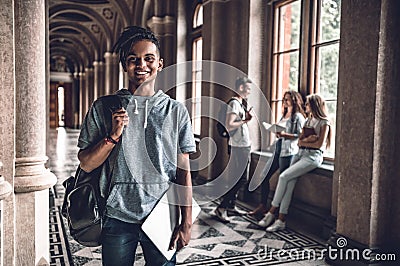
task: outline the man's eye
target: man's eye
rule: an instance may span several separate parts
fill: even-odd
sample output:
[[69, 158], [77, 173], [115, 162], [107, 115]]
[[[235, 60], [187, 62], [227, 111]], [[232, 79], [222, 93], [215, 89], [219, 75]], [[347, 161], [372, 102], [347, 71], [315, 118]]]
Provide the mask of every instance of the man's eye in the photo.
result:
[[147, 57], [144, 59], [148, 62], [152, 62], [156, 59], [153, 57]]

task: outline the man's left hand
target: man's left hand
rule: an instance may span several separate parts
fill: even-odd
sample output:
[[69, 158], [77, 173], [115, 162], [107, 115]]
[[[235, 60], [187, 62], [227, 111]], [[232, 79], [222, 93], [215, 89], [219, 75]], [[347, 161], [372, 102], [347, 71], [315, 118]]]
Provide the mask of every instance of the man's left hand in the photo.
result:
[[180, 251], [183, 247], [187, 246], [190, 240], [191, 236], [191, 226], [190, 224], [182, 223], [175, 227], [174, 231], [171, 237], [171, 241], [170, 243], [169, 250], [176, 248], [176, 251]]

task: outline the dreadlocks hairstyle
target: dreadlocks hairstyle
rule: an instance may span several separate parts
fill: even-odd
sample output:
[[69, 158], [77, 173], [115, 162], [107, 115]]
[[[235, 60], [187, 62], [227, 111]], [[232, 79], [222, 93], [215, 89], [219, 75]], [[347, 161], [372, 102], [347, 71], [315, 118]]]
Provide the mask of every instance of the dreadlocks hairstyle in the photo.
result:
[[124, 29], [119, 38], [114, 46], [113, 51], [119, 54], [119, 60], [121, 63], [124, 70], [126, 71], [126, 58], [130, 51], [133, 44], [139, 41], [143, 40], [147, 40], [155, 44], [157, 48], [158, 53], [160, 53], [160, 45], [158, 40], [153, 32], [144, 28], [136, 26], [129, 26]]

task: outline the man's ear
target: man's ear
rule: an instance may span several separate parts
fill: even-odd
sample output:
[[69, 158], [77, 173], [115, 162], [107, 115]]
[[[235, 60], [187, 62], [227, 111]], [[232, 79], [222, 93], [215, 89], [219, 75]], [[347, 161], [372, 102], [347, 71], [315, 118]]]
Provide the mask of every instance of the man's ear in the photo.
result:
[[158, 71], [161, 71], [163, 67], [164, 63], [163, 62], [163, 58], [160, 58], [159, 62]]

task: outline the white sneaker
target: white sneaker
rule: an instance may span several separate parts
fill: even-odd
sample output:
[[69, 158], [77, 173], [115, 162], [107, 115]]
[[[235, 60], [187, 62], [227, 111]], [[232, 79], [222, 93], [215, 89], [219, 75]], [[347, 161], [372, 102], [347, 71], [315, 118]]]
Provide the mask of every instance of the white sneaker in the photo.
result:
[[227, 214], [227, 210], [223, 208], [219, 208], [217, 207], [214, 211], [215, 214], [219, 220], [226, 223], [230, 222], [230, 219]]
[[267, 227], [274, 221], [275, 217], [275, 215], [269, 212], [267, 212], [264, 217], [263, 219], [258, 222], [258, 225], [262, 227]]
[[267, 227], [266, 231], [269, 232], [273, 232], [281, 230], [284, 230], [286, 227], [286, 223], [278, 219], [271, 225], [272, 226]]

